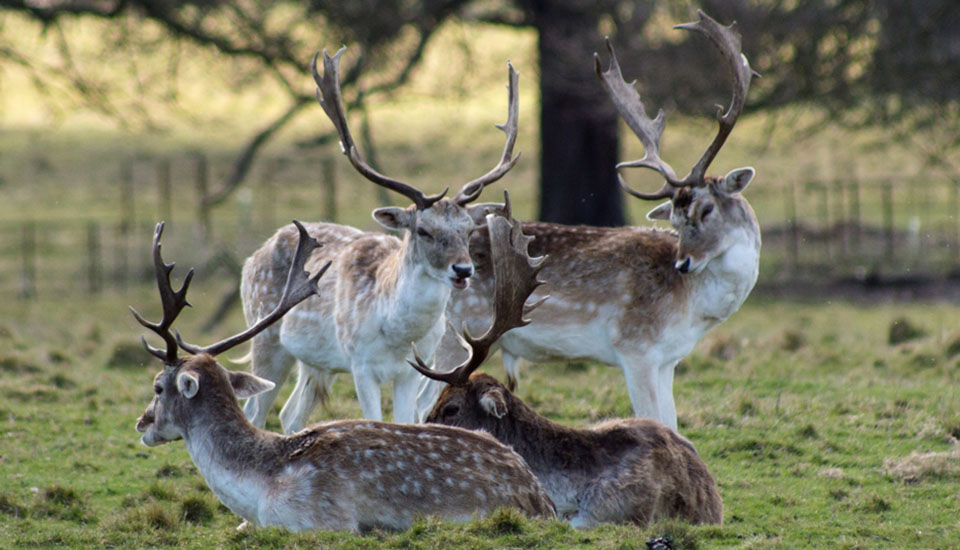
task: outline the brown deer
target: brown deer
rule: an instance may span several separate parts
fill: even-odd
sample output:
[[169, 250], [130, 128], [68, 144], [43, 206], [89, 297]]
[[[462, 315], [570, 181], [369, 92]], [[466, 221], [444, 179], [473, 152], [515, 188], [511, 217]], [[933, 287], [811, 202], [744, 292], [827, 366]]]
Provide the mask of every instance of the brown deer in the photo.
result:
[[[532, 315], [533, 323], [504, 335], [499, 341], [510, 388], [515, 388], [519, 361], [590, 360], [621, 367], [635, 416], [653, 418], [676, 429], [677, 421], [672, 389], [675, 366], [709, 330], [738, 310], [756, 283], [761, 240], [759, 226], [752, 208], [741, 194], [755, 174], [752, 168], [735, 169], [721, 178], [705, 176], [705, 172], [730, 133], [742, 109], [752, 72], [740, 49], [740, 35], [700, 12], [700, 20], [676, 27], [703, 33], [720, 49], [734, 76], [733, 98], [726, 112], [719, 117], [719, 132], [688, 176], [678, 180], [672, 168], [659, 157], [659, 140], [665, 124], [662, 109], [653, 121], [648, 118], [635, 87], [625, 82], [609, 40], [610, 66], [605, 72], [595, 55], [596, 71], [627, 124], [646, 147], [644, 159], [623, 163], [619, 167], [638, 166], [656, 169], [666, 181], [657, 193], [640, 193], [623, 186], [634, 196], [644, 199], [669, 199], [648, 213], [650, 219], [671, 221], [674, 231], [645, 227], [606, 228], [525, 222], [523, 231], [536, 237], [530, 253], [550, 256], [543, 269], [543, 292], [551, 294], [551, 300]], [[493, 284], [489, 259], [482, 253], [489, 248], [487, 233], [481, 229], [471, 237], [471, 252], [477, 271], [470, 289], [451, 298], [446, 316], [475, 330], [487, 325], [492, 309], [490, 291]], [[462, 353], [449, 331], [437, 352], [437, 363], [454, 364]], [[440, 388], [434, 384], [422, 404], [433, 403]]]
[[[153, 255], [163, 312], [162, 321], [153, 324], [134, 312], [139, 322], [165, 339], [166, 351], [143, 345], [165, 365], [154, 381], [155, 396], [135, 425], [145, 445], [154, 446], [182, 438], [196, 467], [222, 503], [246, 520], [241, 525], [281, 526], [292, 530], [319, 529], [361, 531], [376, 528], [399, 529], [409, 526], [413, 518], [422, 515], [462, 521], [485, 515], [498, 507], [516, 507], [529, 516], [552, 517], [555, 509], [522, 458], [488, 435], [451, 427], [389, 424], [374, 421], [348, 420], [321, 423], [289, 436], [263, 431], [246, 420], [237, 400], [271, 389], [274, 383], [249, 373], [228, 371], [213, 357], [257, 335], [303, 299], [320, 292], [317, 282], [330, 263], [310, 277], [304, 269], [311, 253], [318, 245], [296, 221], [299, 240], [277, 308], [243, 333], [207, 347], [192, 346], [171, 333], [170, 326], [186, 304], [186, 292], [193, 273], [189, 271], [180, 290], [174, 291], [169, 278], [174, 264], [164, 264], [159, 250], [163, 224], [158, 224], [153, 243]], [[194, 354], [178, 358], [177, 345]]]
[[[458, 339], [468, 358], [454, 370], [431, 370], [418, 356], [412, 365], [425, 376], [447, 384], [426, 421], [489, 433], [524, 457], [555, 504], [558, 515], [568, 519], [575, 528], [588, 528], [602, 522], [633, 522], [642, 525], [669, 518], [680, 518], [693, 523], [722, 523], [722, 503], [715, 482], [691, 443], [672, 429], [652, 419], [619, 419], [607, 421], [589, 429], [567, 428], [539, 415], [488, 374], [474, 372], [486, 358], [493, 343], [507, 331], [530, 323], [522, 317], [537, 305], [522, 309], [521, 304], [539, 283], [535, 278], [542, 261], [527, 266], [526, 286], [516, 285], [513, 296], [500, 295], [502, 269], [496, 274], [495, 322], [481, 338], [475, 339], [466, 334]], [[529, 238], [521, 235], [517, 226], [515, 231], [525, 250]]]
[[[520, 156], [512, 156], [518, 128], [517, 72], [508, 64], [508, 119], [500, 129], [506, 133], [506, 144], [498, 164], [488, 173], [464, 185], [454, 199], [425, 195], [414, 187], [376, 172], [362, 160], [348, 128], [338, 78], [340, 51], [331, 58], [324, 52], [322, 77], [317, 70], [317, 56], [312, 63], [318, 98], [339, 135], [341, 147], [353, 166], [368, 180], [407, 196], [414, 204], [406, 208], [378, 208], [372, 215], [385, 228], [403, 233], [401, 238], [330, 223], [305, 224], [309, 233], [326, 244], [307, 263], [309, 270], [331, 260], [330, 274], [319, 282], [323, 292], [292, 310], [278, 325], [261, 333], [252, 343], [252, 372], [279, 385], [286, 379], [295, 361], [299, 366], [297, 383], [279, 418], [286, 434], [301, 429], [316, 404], [324, 398], [337, 372], [351, 372], [364, 417], [381, 420], [381, 384], [393, 382], [393, 417], [396, 422], [414, 422], [418, 389], [424, 378], [405, 366], [411, 341], [430, 358], [444, 332], [446, 305], [452, 290], [465, 290], [474, 271], [468, 245], [468, 234], [483, 222], [486, 212], [500, 205], [482, 204], [470, 205], [488, 184], [497, 181], [513, 167]], [[241, 293], [247, 323], [254, 323], [263, 308], [270, 309], [278, 300], [282, 275], [287, 271], [295, 244], [296, 229], [286, 225], [244, 262]], [[262, 427], [279, 388], [275, 388], [250, 399], [244, 408], [248, 418], [256, 425]]]

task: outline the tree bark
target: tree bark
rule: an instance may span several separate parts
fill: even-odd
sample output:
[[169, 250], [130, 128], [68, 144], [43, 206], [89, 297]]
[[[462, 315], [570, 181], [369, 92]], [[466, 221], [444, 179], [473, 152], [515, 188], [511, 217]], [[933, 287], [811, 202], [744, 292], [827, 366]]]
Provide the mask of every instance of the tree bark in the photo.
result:
[[615, 167], [618, 160], [618, 116], [594, 72], [592, 54], [602, 46], [602, 39], [597, 33], [596, 16], [574, 10], [566, 11], [551, 2], [531, 2], [534, 21], [539, 31], [539, 50], [541, 73], [541, 104], [540, 123], [541, 143], [539, 220], [567, 224], [584, 224], [600, 226], [618, 226], [626, 223]]

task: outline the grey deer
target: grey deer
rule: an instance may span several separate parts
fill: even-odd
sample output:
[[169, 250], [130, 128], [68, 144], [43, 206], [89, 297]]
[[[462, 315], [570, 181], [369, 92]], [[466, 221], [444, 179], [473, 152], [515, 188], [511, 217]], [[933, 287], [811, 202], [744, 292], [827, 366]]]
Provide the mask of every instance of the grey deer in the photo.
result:
[[[730, 133], [742, 109], [753, 72], [740, 50], [740, 34], [700, 12], [700, 20], [675, 27], [703, 33], [719, 48], [734, 77], [732, 102], [720, 118], [716, 137], [687, 176], [680, 180], [659, 155], [659, 141], [665, 125], [663, 110], [650, 121], [634, 85], [625, 83], [609, 40], [610, 68], [603, 70], [598, 55], [595, 59], [596, 71], [624, 120], [644, 144], [645, 156], [642, 160], [622, 163], [618, 167], [638, 166], [655, 169], [666, 181], [656, 193], [638, 193], [620, 182], [632, 196], [648, 200], [668, 199], [647, 214], [650, 220], [669, 220], [674, 230], [645, 227], [606, 228], [533, 222], [522, 225], [525, 233], [535, 236], [530, 253], [550, 256], [542, 271], [546, 283], [541, 292], [551, 294], [551, 300], [533, 314], [531, 325], [511, 331], [499, 340], [509, 388], [515, 388], [520, 361], [591, 360], [621, 368], [635, 416], [656, 419], [673, 428], [678, 427], [673, 392], [674, 367], [708, 331], [738, 310], [756, 283], [761, 240], [758, 222], [750, 205], [741, 194], [755, 175], [752, 167], [733, 170], [723, 177], [709, 177], [704, 174]], [[470, 245], [477, 271], [470, 289], [451, 298], [446, 313], [454, 324], [465, 323], [473, 330], [485, 325], [491, 315], [491, 267], [483, 251], [488, 249], [488, 235], [482, 228], [473, 235]], [[454, 334], [448, 331], [437, 353], [437, 363], [454, 364], [462, 356]], [[426, 414], [439, 392], [439, 385], [430, 386], [419, 414]]]
[[[272, 388], [274, 383], [249, 373], [226, 370], [214, 357], [256, 335], [305, 298], [319, 294], [317, 282], [329, 265], [325, 265], [312, 278], [304, 269], [311, 252], [319, 246], [296, 221], [299, 239], [278, 307], [243, 333], [204, 348], [185, 343], [169, 329], [186, 304], [186, 293], [193, 271], [189, 271], [180, 290], [174, 291], [169, 278], [174, 264], [164, 264], [159, 248], [163, 224], [158, 224], [153, 241], [153, 256], [163, 313], [161, 322], [151, 323], [133, 311], [139, 322], [165, 339], [165, 351], [143, 344], [165, 364], [154, 380], [155, 396], [135, 425], [147, 447], [182, 439], [195, 466], [222, 503], [245, 520], [241, 526], [279, 526], [294, 530], [319, 529], [361, 531], [377, 528], [400, 529], [408, 527], [415, 516], [438, 516], [449, 520], [464, 521], [487, 514], [498, 507], [516, 507], [528, 516], [553, 517], [554, 507], [521, 457], [488, 435], [455, 428], [419, 425], [413, 426], [358, 420], [341, 420], [318, 424], [287, 437], [258, 429], [246, 419], [237, 401]], [[178, 345], [193, 355], [178, 357]]]
[[[464, 185], [454, 199], [425, 195], [416, 188], [373, 171], [361, 158], [348, 127], [339, 84], [339, 60], [345, 48], [331, 58], [323, 52], [323, 76], [318, 73], [316, 55], [312, 64], [318, 99], [338, 132], [342, 150], [359, 173], [374, 183], [403, 194], [415, 204], [406, 208], [392, 207], [375, 209], [372, 217], [386, 229], [402, 232], [401, 238], [330, 223], [306, 223], [308, 232], [326, 244], [306, 264], [311, 271], [327, 261], [332, 261], [329, 275], [319, 282], [323, 292], [293, 309], [278, 325], [261, 333], [252, 343], [252, 372], [281, 385], [296, 362], [298, 369], [297, 385], [279, 415], [284, 433], [300, 430], [316, 405], [324, 400], [337, 373], [351, 372], [364, 418], [381, 420], [381, 385], [393, 382], [393, 417], [396, 422], [415, 422], [416, 398], [423, 378], [405, 366], [411, 340], [430, 358], [444, 333], [444, 312], [451, 292], [466, 289], [475, 270], [468, 249], [468, 235], [482, 222], [487, 211], [500, 205], [470, 203], [479, 197], [484, 187], [503, 177], [519, 160], [512, 155], [518, 129], [517, 72], [508, 64], [508, 119], [500, 129], [506, 133], [506, 144], [498, 164], [488, 173]], [[247, 323], [254, 323], [263, 308], [269, 309], [277, 302], [296, 241], [294, 226], [283, 227], [245, 262], [242, 273], [241, 294]], [[251, 398], [244, 407], [248, 418], [262, 428], [279, 387]]]

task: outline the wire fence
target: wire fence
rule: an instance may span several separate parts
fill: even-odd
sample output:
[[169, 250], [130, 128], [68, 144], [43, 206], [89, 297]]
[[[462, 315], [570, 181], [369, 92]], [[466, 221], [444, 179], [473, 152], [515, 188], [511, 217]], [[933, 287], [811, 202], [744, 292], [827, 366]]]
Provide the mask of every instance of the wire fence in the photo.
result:
[[[309, 206], [308, 219], [340, 220], [344, 200], [353, 208], [366, 209], [352, 196], [337, 198], [338, 173], [332, 157], [309, 161], [280, 157], [263, 160], [252, 183], [246, 185], [229, 207], [211, 208], [203, 198], [210, 195], [209, 183], [217, 170], [228, 170], [226, 159], [212, 159], [195, 152], [173, 157], [132, 157], [122, 160], [114, 173], [119, 175], [110, 208], [85, 218], [0, 220], [0, 298], [66, 297], [79, 294], [94, 294], [149, 283], [154, 278], [149, 246], [156, 219], [173, 220], [163, 238], [168, 250], [175, 250], [179, 265], [197, 266], [199, 271], [238, 281], [242, 260], [291, 217], [281, 216], [292, 208]], [[760, 215], [762, 229], [761, 282], [785, 283], [831, 278], [866, 280], [922, 274], [926, 276], [951, 277], [960, 273], [960, 178], [917, 176], [894, 178], [809, 179], [751, 186], [746, 195]], [[378, 199], [372, 190], [363, 200], [376, 207]]]

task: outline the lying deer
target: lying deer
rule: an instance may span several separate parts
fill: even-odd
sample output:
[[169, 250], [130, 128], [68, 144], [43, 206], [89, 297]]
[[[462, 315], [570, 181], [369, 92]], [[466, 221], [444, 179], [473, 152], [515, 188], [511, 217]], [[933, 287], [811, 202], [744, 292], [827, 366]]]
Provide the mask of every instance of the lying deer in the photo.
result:
[[[326, 245], [307, 262], [309, 270], [332, 260], [329, 275], [319, 282], [323, 292], [292, 310], [277, 327], [263, 331], [252, 343], [252, 372], [279, 385], [286, 379], [295, 361], [299, 365], [297, 384], [280, 414], [283, 431], [289, 433], [300, 429], [317, 403], [323, 400], [337, 372], [351, 372], [365, 419], [382, 419], [380, 386], [393, 382], [393, 419], [398, 422], [414, 422], [420, 376], [405, 366], [411, 341], [430, 358], [444, 333], [444, 311], [452, 290], [466, 290], [474, 270], [468, 247], [468, 235], [482, 222], [487, 211], [500, 205], [482, 204], [470, 205], [488, 184], [497, 181], [513, 167], [520, 156], [512, 157], [518, 126], [517, 72], [508, 65], [508, 120], [500, 129], [506, 133], [506, 144], [499, 163], [488, 173], [464, 185], [454, 199], [425, 195], [414, 187], [377, 173], [362, 160], [349, 131], [340, 90], [338, 71], [343, 48], [332, 59], [324, 52], [322, 77], [317, 71], [315, 55], [312, 66], [320, 103], [338, 131], [342, 150], [356, 169], [370, 181], [407, 196], [414, 204], [406, 208], [379, 208], [373, 212], [374, 219], [387, 229], [402, 232], [401, 238], [328, 223], [305, 224], [308, 232]], [[280, 294], [283, 274], [288, 270], [296, 241], [296, 228], [286, 225], [244, 262], [241, 295], [248, 324], [255, 322], [262, 308], [274, 307]], [[244, 407], [248, 418], [261, 428], [278, 391], [278, 387], [251, 398]]]
[[[152, 324], [133, 311], [139, 322], [165, 339], [166, 351], [143, 344], [165, 364], [154, 380], [155, 396], [136, 424], [145, 445], [155, 446], [182, 438], [197, 468], [217, 497], [247, 524], [284, 527], [292, 530], [319, 529], [359, 531], [375, 528], [405, 529], [417, 515], [427, 515], [462, 521], [487, 514], [498, 507], [514, 507], [531, 516], [552, 517], [555, 509], [522, 458], [488, 435], [452, 427], [395, 425], [372, 421], [346, 420], [319, 424], [287, 437], [258, 429], [246, 419], [237, 401], [271, 389], [274, 383], [249, 373], [228, 371], [214, 357], [262, 332], [299, 302], [320, 292], [317, 281], [331, 264], [326, 264], [311, 278], [304, 269], [310, 255], [319, 245], [297, 221], [299, 240], [277, 308], [244, 332], [207, 347], [192, 346], [171, 333], [170, 326], [186, 304], [186, 292], [194, 271], [189, 271], [180, 290], [174, 291], [169, 278], [174, 264], [164, 264], [159, 250], [163, 224], [158, 224], [153, 241], [153, 256], [163, 312], [162, 321]], [[178, 345], [194, 355], [178, 358]]]
[[[577, 528], [587, 528], [602, 522], [633, 522], [644, 525], [666, 518], [680, 518], [693, 523], [721, 523], [722, 504], [715, 482], [691, 443], [669, 427], [650, 419], [628, 419], [612, 420], [586, 430], [571, 429], [555, 423], [537, 414], [492, 377], [475, 371], [487, 356], [494, 342], [508, 331], [529, 323], [522, 317], [542, 302], [524, 308], [523, 303], [539, 284], [535, 276], [545, 264], [541, 260], [519, 266], [520, 277], [511, 276], [495, 264], [494, 323], [481, 338], [456, 335], [468, 358], [454, 370], [431, 370], [416, 353], [412, 366], [425, 376], [447, 385], [426, 421], [489, 433], [524, 457], [557, 507], [557, 512]], [[526, 250], [531, 237], [523, 236], [517, 223], [513, 231], [516, 254], [528, 257]], [[513, 284], [508, 295], [500, 281], [518, 278], [521, 284]], [[500, 218], [489, 226], [491, 233], [507, 220]]]
[[[523, 231], [536, 237], [530, 253], [550, 256], [543, 269], [544, 291], [552, 299], [532, 316], [532, 325], [512, 331], [499, 340], [509, 388], [515, 388], [520, 358], [531, 361], [590, 360], [621, 367], [635, 416], [653, 418], [676, 429], [677, 421], [672, 389], [675, 366], [709, 330], [738, 310], [756, 283], [761, 240], [757, 218], [742, 193], [755, 174], [752, 168], [735, 169], [722, 178], [704, 176], [705, 172], [730, 133], [742, 109], [753, 71], [740, 51], [740, 35], [700, 12], [700, 21], [676, 26], [704, 33], [720, 49], [735, 78], [732, 103], [719, 120], [719, 132], [688, 176], [679, 180], [670, 166], [659, 157], [659, 142], [665, 123], [662, 109], [653, 121], [648, 118], [635, 87], [625, 82], [609, 41], [610, 67], [603, 72], [598, 55], [595, 60], [597, 73], [627, 124], [646, 147], [644, 159], [619, 165], [653, 168], [666, 180], [659, 192], [647, 194], [627, 189], [633, 196], [644, 199], [669, 199], [648, 213], [650, 220], [669, 220], [675, 231], [643, 227], [606, 228], [525, 222]], [[481, 229], [470, 240], [477, 273], [469, 290], [452, 298], [446, 311], [449, 319], [477, 330], [488, 322], [492, 306], [489, 292], [493, 284], [489, 259], [482, 254], [489, 246], [487, 233]], [[437, 363], [454, 364], [461, 356], [453, 334], [448, 332], [437, 354]], [[423, 403], [433, 403], [439, 390], [433, 385]]]

